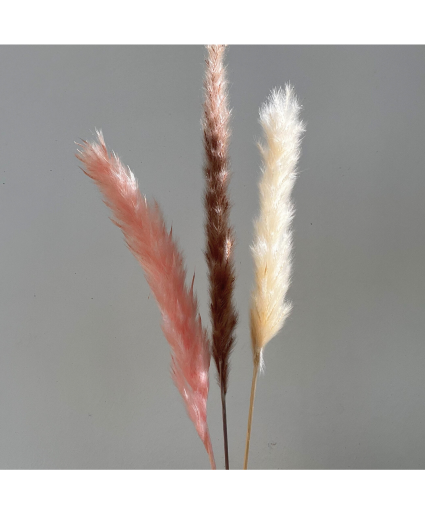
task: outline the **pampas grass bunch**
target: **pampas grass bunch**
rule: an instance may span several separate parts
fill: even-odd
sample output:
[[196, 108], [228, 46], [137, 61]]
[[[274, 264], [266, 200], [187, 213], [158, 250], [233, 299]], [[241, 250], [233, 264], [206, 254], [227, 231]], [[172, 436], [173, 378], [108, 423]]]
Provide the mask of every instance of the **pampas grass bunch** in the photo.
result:
[[[207, 421], [207, 402], [209, 387], [209, 370], [211, 354], [216, 365], [218, 382], [221, 392], [225, 465], [229, 470], [226, 401], [229, 373], [229, 358], [235, 343], [235, 333], [238, 317], [233, 298], [235, 282], [234, 251], [235, 236], [230, 221], [230, 203], [228, 189], [230, 176], [228, 151], [230, 134], [226, 76], [224, 64], [225, 47], [221, 45], [207, 46], [206, 70], [204, 84], [203, 129], [205, 191], [204, 197], [206, 242], [205, 255], [208, 268], [211, 328], [211, 344], [201, 321], [193, 288], [194, 276], [190, 287], [186, 287], [186, 274], [181, 253], [172, 235], [166, 228], [161, 210], [156, 202], [149, 202], [141, 195], [134, 175], [115, 154], [108, 152], [102, 133], [97, 132], [97, 141], [80, 143], [77, 157], [82, 163], [84, 172], [96, 183], [113, 215], [112, 220], [122, 231], [127, 245], [142, 267], [147, 281], [154, 295], [162, 315], [162, 330], [171, 348], [172, 358], [171, 374], [192, 421], [209, 457], [211, 468], [215, 469], [215, 461]], [[283, 89], [274, 89], [260, 109], [259, 118], [265, 140], [259, 146], [263, 162], [259, 191], [260, 203], [259, 214], [255, 221], [252, 251], [255, 278], [250, 307], [250, 326], [253, 360], [253, 370], [244, 461], [244, 469], [248, 468], [248, 461], [254, 403], [258, 373], [263, 367], [265, 346], [282, 328], [291, 310], [291, 305], [286, 296], [290, 284], [292, 264], [292, 236], [291, 223], [295, 212], [291, 197], [295, 181], [304, 125], [299, 116], [301, 107], [290, 84]]]

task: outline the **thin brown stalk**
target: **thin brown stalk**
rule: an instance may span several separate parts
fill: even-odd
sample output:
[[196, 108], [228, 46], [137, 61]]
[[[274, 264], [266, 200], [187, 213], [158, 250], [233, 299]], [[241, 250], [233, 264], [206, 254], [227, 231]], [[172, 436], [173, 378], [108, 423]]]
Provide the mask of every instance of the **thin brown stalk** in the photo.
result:
[[218, 372], [218, 380], [221, 390], [226, 469], [229, 469], [226, 410], [226, 398], [229, 370], [229, 357], [235, 341], [234, 331], [237, 321], [237, 315], [233, 302], [233, 293], [235, 278], [233, 258], [234, 234], [229, 222], [230, 203], [228, 196], [229, 169], [228, 150], [229, 130], [228, 126], [230, 114], [227, 104], [227, 85], [223, 61], [225, 49], [223, 45], [213, 45], [208, 47], [208, 56], [206, 63], [204, 117], [203, 122], [205, 158], [204, 171], [206, 180], [205, 199], [206, 221], [206, 249], [205, 254], [209, 272], [210, 296], [210, 312], [212, 324], [212, 353]]

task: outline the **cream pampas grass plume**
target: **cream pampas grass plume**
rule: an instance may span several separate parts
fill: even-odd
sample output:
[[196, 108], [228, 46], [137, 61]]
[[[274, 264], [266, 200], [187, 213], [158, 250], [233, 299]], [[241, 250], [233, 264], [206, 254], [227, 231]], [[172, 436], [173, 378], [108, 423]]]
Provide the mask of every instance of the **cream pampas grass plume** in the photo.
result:
[[113, 221], [123, 232], [127, 245], [144, 270], [146, 278], [159, 306], [162, 316], [162, 329], [172, 349], [172, 377], [185, 403], [189, 417], [193, 422], [209, 456], [211, 467], [215, 468], [213, 452], [207, 424], [207, 401], [209, 386], [209, 377], [210, 353], [207, 335], [203, 329], [197, 307], [197, 302], [193, 292], [193, 282], [188, 290], [185, 285], [186, 274], [183, 264], [183, 259], [172, 237], [172, 233], [167, 231], [159, 206], [155, 203], [149, 204], [139, 191], [137, 182], [132, 172], [124, 167], [116, 155], [108, 153], [102, 134], [98, 132], [98, 143], [83, 142], [77, 156], [83, 164], [83, 171], [94, 180], [104, 197], [104, 201], [113, 213]]
[[225, 398], [227, 391], [229, 368], [229, 357], [235, 341], [234, 331], [237, 321], [237, 314], [232, 300], [235, 278], [233, 258], [234, 235], [229, 223], [230, 204], [227, 191], [229, 179], [228, 146], [229, 132], [228, 124], [230, 115], [227, 104], [227, 85], [223, 61], [225, 49], [223, 45], [213, 45], [208, 47], [208, 57], [206, 61], [206, 75], [204, 85], [205, 95], [203, 124], [205, 157], [204, 170], [206, 180], [205, 197], [206, 223], [206, 249], [205, 254], [209, 272], [210, 308], [212, 327], [212, 353], [218, 372], [218, 380], [221, 390], [225, 461], [226, 469], [229, 469], [226, 404]]
[[284, 90], [273, 90], [267, 102], [260, 108], [260, 123], [263, 129], [266, 145], [259, 145], [263, 160], [262, 178], [259, 185], [260, 195], [260, 214], [255, 223], [254, 238], [252, 249], [255, 271], [255, 283], [251, 301], [250, 320], [254, 367], [251, 394], [244, 465], [247, 469], [253, 408], [258, 370], [263, 361], [263, 351], [265, 346], [281, 329], [291, 309], [291, 305], [285, 299], [290, 282], [291, 267], [292, 234], [290, 228], [294, 210], [291, 200], [291, 193], [296, 177], [296, 167], [300, 152], [300, 143], [304, 125], [299, 119], [300, 106], [291, 87], [287, 85]]

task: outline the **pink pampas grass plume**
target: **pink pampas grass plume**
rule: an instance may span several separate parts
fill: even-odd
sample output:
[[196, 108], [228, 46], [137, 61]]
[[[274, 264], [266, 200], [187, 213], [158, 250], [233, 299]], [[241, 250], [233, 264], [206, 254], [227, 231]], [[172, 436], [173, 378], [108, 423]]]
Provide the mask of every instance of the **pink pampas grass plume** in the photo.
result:
[[205, 158], [204, 169], [206, 181], [205, 198], [206, 221], [205, 226], [207, 239], [205, 254], [209, 272], [210, 296], [210, 310], [212, 326], [212, 353], [218, 372], [218, 380], [221, 390], [225, 461], [226, 469], [229, 469], [226, 404], [226, 398], [229, 370], [229, 358], [235, 342], [234, 332], [237, 321], [237, 314], [232, 300], [235, 280], [233, 257], [234, 237], [229, 221], [230, 205], [228, 196], [229, 168], [228, 158], [229, 120], [230, 115], [227, 104], [227, 84], [223, 62], [225, 49], [223, 44], [208, 46], [208, 57], [206, 61], [204, 116], [203, 121]]
[[77, 156], [84, 166], [83, 171], [94, 180], [104, 197], [105, 204], [112, 210], [114, 223], [122, 230], [128, 247], [142, 266], [148, 283], [156, 299], [162, 315], [162, 330], [171, 347], [172, 355], [172, 377], [182, 397], [190, 417], [205, 447], [210, 459], [211, 467], [216, 469], [211, 442], [207, 424], [207, 401], [209, 386], [209, 377], [210, 353], [207, 335], [202, 326], [193, 289], [193, 280], [189, 290], [185, 285], [186, 274], [183, 264], [183, 259], [172, 237], [172, 232], [167, 232], [160, 208], [156, 202], [150, 204], [140, 193], [137, 182], [132, 172], [124, 167], [116, 155], [108, 153], [101, 131], [97, 132], [98, 143], [83, 142]]

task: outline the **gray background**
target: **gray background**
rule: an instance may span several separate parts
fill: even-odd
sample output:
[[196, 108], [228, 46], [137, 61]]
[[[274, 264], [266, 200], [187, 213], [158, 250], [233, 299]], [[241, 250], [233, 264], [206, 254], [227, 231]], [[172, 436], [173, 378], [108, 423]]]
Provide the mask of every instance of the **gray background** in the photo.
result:
[[[107, 143], [135, 173], [143, 193], [158, 200], [184, 254], [189, 275], [196, 271], [195, 285], [203, 321], [209, 327], [206, 267], [204, 262], [202, 144], [200, 123], [205, 50], [202, 46], [0, 47], [0, 266], [0, 468], [208, 469], [208, 458], [170, 378], [170, 349], [160, 329], [160, 314], [138, 264], [126, 248], [120, 231], [110, 222], [98, 190], [78, 168], [74, 141], [93, 138], [94, 128], [102, 128]], [[250, 469], [425, 468], [424, 316], [425, 122], [425, 51], [423, 47], [231, 46], [227, 55], [233, 138], [231, 144], [233, 222], [237, 236], [236, 259], [237, 272], [236, 301], [240, 314], [228, 396], [230, 468], [242, 468], [252, 368], [248, 323], [249, 296], [253, 279], [251, 254], [252, 220], [257, 212], [260, 157], [255, 143], [261, 135], [257, 110], [272, 88], [291, 81], [303, 106], [302, 118], [307, 122], [294, 198], [294, 274], [289, 296], [295, 307], [282, 332], [268, 345], [265, 353], [266, 371], [258, 383], [251, 442]], [[212, 362], [208, 416], [217, 465], [223, 469], [221, 406]]]

